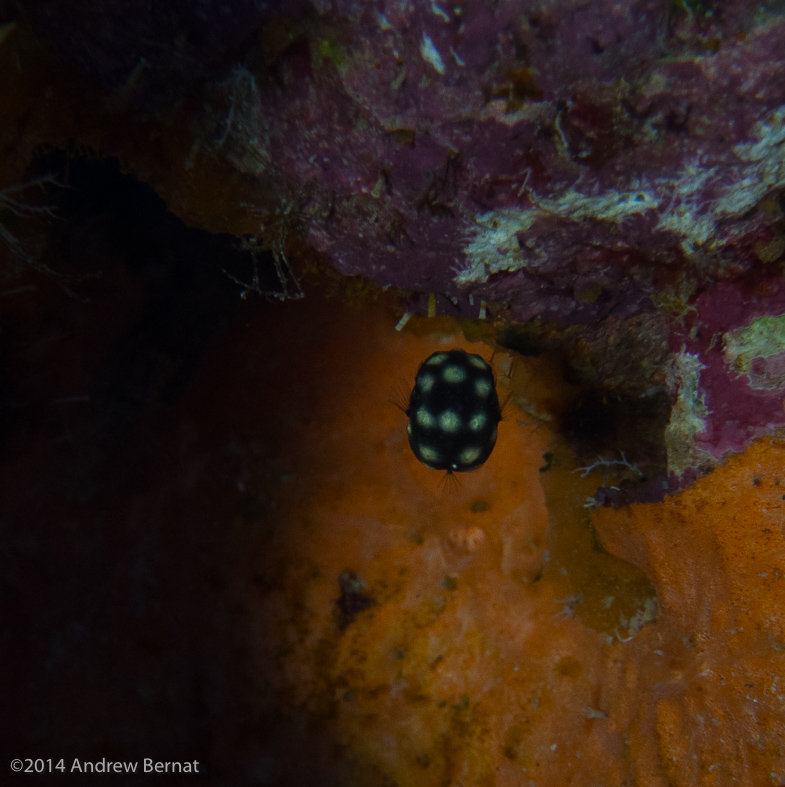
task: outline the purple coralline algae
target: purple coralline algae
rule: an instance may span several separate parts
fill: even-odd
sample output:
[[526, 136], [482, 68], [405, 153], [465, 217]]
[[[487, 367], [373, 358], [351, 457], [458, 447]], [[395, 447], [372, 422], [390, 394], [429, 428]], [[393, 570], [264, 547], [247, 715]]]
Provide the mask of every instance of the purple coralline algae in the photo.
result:
[[781, 16], [729, 3], [699, 4], [652, 2], [465, 3], [387, 2], [320, 3], [303, 45], [279, 62], [279, 82], [255, 85], [264, 118], [253, 141], [268, 154], [257, 176], [265, 180], [272, 172], [304, 201], [306, 241], [344, 274], [360, 274], [413, 292], [410, 308], [425, 308], [425, 293], [438, 294], [442, 310], [477, 318], [485, 300], [515, 323], [542, 317], [568, 324], [591, 325], [657, 312], [668, 314], [670, 339], [666, 378], [675, 404], [666, 433], [669, 472], [676, 476], [714, 464], [727, 450], [740, 450], [753, 438], [784, 424], [781, 387], [785, 339], [766, 356], [745, 357], [751, 350], [730, 351], [735, 336], [761, 317], [785, 312], [780, 259], [785, 249], [780, 192], [785, 182], [785, 80], [781, 80], [785, 25]]
[[690, 273], [696, 280], [726, 278], [754, 267], [775, 221], [757, 207], [785, 181], [782, 150], [785, 89], [779, 68], [785, 25], [779, 18], [695, 19], [689, 36], [682, 15], [698, 13], [662, 2], [537, 4], [337, 3], [318, 5], [323, 16], [309, 23], [307, 46], [294, 46], [280, 58], [277, 82], [255, 84], [263, 114], [250, 142], [266, 152], [259, 178], [277, 176], [307, 202], [307, 240], [344, 274], [363, 274], [386, 284], [456, 298], [470, 314], [467, 297], [504, 302], [517, 322], [541, 315], [577, 322], [594, 321], [608, 313], [631, 314], [650, 307], [649, 299], [673, 279]]

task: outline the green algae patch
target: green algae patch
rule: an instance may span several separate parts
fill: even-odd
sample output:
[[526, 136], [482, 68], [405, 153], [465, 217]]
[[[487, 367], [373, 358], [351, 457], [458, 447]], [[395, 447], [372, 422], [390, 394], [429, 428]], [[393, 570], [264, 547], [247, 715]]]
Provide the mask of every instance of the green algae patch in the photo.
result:
[[738, 328], [723, 335], [725, 361], [731, 369], [747, 377], [751, 387], [757, 389], [770, 389], [779, 387], [783, 381], [782, 363], [767, 362], [768, 359], [785, 354], [785, 314], [777, 316], [765, 316], [759, 318], [746, 327]]
[[665, 440], [668, 472], [674, 473], [680, 477], [689, 469], [695, 467], [709, 468], [712, 463], [710, 455], [695, 444], [695, 436], [705, 430], [705, 420], [708, 414], [702, 391], [699, 386], [700, 372], [704, 367], [697, 356], [684, 351], [674, 356], [667, 373], [669, 388], [678, 392], [671, 411], [671, 416], [665, 431]]
[[724, 334], [725, 357], [733, 361], [740, 356], [749, 358], [760, 357], [768, 357], [785, 351], [785, 314], [778, 316], [767, 316], [759, 318], [746, 327], [733, 330]]

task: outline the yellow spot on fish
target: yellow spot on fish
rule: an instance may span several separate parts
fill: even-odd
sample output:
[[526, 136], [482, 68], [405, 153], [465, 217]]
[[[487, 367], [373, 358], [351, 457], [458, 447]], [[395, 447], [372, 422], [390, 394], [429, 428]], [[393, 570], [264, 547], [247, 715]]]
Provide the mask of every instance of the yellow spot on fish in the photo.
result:
[[419, 451], [422, 459], [428, 462], [435, 463], [440, 460], [440, 456], [439, 452], [432, 448], [427, 446], [420, 446]]
[[447, 366], [443, 373], [443, 379], [449, 383], [458, 383], [464, 381], [466, 378], [466, 371], [464, 368], [457, 366]]
[[462, 464], [467, 465], [476, 461], [481, 456], [481, 448], [477, 447], [469, 447], [460, 452], [459, 458]]
[[432, 427], [436, 425], [436, 420], [426, 408], [421, 408], [417, 411], [416, 416], [417, 422], [421, 425], [425, 427]]
[[460, 428], [461, 424], [459, 416], [453, 411], [448, 410], [439, 415], [439, 425], [441, 429], [448, 432], [452, 432], [456, 431]]
[[477, 413], [470, 419], [469, 424], [470, 429], [477, 431], [483, 428], [487, 420], [485, 413]]
[[426, 393], [430, 391], [433, 387], [434, 383], [434, 377], [429, 374], [424, 374], [419, 378], [418, 383], [421, 390]]
[[477, 380], [475, 383], [475, 391], [479, 398], [486, 398], [490, 395], [492, 388], [491, 383], [487, 380]]

